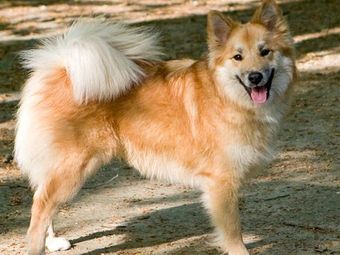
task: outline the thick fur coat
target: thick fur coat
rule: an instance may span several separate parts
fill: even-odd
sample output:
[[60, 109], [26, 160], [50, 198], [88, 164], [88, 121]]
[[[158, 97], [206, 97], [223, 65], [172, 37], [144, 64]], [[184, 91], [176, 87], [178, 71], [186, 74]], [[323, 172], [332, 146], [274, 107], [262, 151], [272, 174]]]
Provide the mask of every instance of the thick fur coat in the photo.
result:
[[144, 29], [131, 28], [125, 25], [100, 22], [77, 22], [62, 36], [43, 41], [41, 47], [24, 53], [25, 65], [33, 71], [24, 87], [19, 111], [15, 147], [15, 157], [22, 171], [27, 175], [35, 191], [30, 227], [28, 233], [30, 255], [44, 254], [46, 245], [51, 251], [67, 249], [71, 246], [66, 239], [55, 236], [52, 226], [52, 218], [59, 205], [74, 196], [88, 177], [113, 158], [123, 159], [146, 176], [198, 187], [203, 191], [203, 201], [216, 228], [217, 240], [223, 251], [233, 255], [248, 254], [242, 240], [238, 209], [238, 191], [244, 176], [270, 159], [274, 136], [290, 101], [295, 70], [292, 42], [287, 26], [275, 1], [265, 0], [258, 9], [249, 23], [241, 24], [215, 11], [209, 12], [207, 30], [209, 51], [206, 58], [199, 60], [177, 60], [164, 62], [159, 60], [162, 54], [157, 44], [157, 37]]

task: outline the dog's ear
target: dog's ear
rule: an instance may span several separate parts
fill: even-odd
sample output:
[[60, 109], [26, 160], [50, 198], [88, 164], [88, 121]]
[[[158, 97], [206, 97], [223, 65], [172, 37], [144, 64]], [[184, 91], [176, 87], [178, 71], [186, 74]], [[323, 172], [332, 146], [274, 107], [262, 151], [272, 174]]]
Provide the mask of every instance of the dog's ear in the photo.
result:
[[283, 19], [282, 14], [278, 6], [275, 2], [274, 0], [263, 0], [261, 5], [260, 6], [255, 12], [255, 13], [252, 18], [251, 22], [254, 23], [259, 23], [265, 26], [269, 31], [273, 31], [278, 29], [282, 24], [283, 26]]
[[212, 49], [225, 44], [229, 36], [231, 31], [235, 25], [236, 24], [231, 18], [227, 17], [226, 17], [221, 13], [217, 11], [210, 11], [208, 14], [207, 23], [208, 45], [210, 49]]

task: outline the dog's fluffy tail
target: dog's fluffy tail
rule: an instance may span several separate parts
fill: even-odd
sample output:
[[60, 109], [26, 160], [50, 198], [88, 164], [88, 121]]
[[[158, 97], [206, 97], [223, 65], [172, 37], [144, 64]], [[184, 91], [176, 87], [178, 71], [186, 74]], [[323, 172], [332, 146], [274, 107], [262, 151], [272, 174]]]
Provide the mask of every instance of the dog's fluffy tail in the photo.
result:
[[[144, 75], [143, 70], [138, 63], [156, 61], [160, 56], [160, 49], [157, 45], [157, 38], [155, 34], [148, 30], [136, 28], [121, 24], [111, 24], [95, 20], [90, 22], [86, 21], [80, 21], [71, 26], [67, 32], [60, 36], [42, 41], [42, 45], [37, 49], [27, 51], [22, 54], [25, 67], [31, 69], [32, 73], [23, 90], [20, 105], [17, 116], [15, 147], [15, 158], [22, 171], [29, 176], [31, 185], [36, 188], [45, 182], [49, 172], [58, 167], [64, 159], [64, 155], [60, 154], [54, 141], [54, 133], [48, 120], [60, 109], [46, 109], [50, 98], [46, 94], [52, 81], [54, 85], [59, 86], [60, 90], [65, 90], [67, 86], [61, 86], [66, 80], [59, 78], [58, 73], [67, 74], [67, 84], [71, 84], [72, 95], [74, 102], [80, 105], [93, 101], [98, 102], [114, 99], [139, 81]], [[58, 99], [62, 102], [63, 98]], [[68, 96], [65, 100], [69, 100]]]
[[75, 101], [81, 104], [94, 100], [99, 101], [112, 100], [138, 82], [144, 75], [143, 70], [135, 63], [139, 61], [153, 61], [158, 60], [161, 55], [160, 48], [157, 44], [157, 34], [147, 30], [133, 27], [122, 24], [113, 24], [104, 22], [98, 21], [79, 21], [73, 24], [63, 35], [50, 39], [43, 40], [40, 48], [23, 52], [22, 56], [24, 61], [24, 66], [34, 72], [52, 72], [59, 68], [65, 68], [73, 86], [73, 92]]

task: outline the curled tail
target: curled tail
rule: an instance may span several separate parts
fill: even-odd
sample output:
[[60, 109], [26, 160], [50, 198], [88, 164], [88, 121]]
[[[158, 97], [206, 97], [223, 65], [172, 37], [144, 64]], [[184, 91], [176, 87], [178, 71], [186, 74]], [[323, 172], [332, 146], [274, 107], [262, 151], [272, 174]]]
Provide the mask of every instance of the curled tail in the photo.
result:
[[[67, 108], [63, 108], [63, 99], [68, 100], [74, 99], [75, 103], [80, 105], [92, 101], [98, 102], [113, 99], [128, 89], [140, 80], [144, 74], [142, 69], [136, 62], [154, 61], [159, 59], [160, 53], [156, 36], [149, 31], [120, 24], [113, 24], [97, 21], [78, 22], [71, 26], [67, 32], [62, 35], [51, 39], [43, 40], [41, 46], [37, 49], [25, 51], [22, 55], [25, 67], [32, 70], [31, 76], [26, 83], [22, 92], [17, 118], [15, 145], [15, 158], [22, 171], [29, 176], [32, 187], [37, 187], [44, 183], [50, 171], [56, 168], [65, 158], [60, 152], [55, 143], [55, 134], [53, 130], [56, 126], [56, 112]], [[66, 74], [67, 78], [61, 77], [59, 73]], [[61, 102], [60, 106], [51, 102]], [[72, 93], [68, 93], [70, 87]], [[54, 101], [53, 96], [58, 98]]]
[[98, 101], [110, 100], [116, 97], [136, 83], [144, 76], [143, 70], [135, 63], [138, 61], [153, 61], [158, 60], [161, 55], [160, 48], [157, 44], [157, 35], [145, 29], [131, 27], [123, 24], [113, 24], [96, 20], [91, 22], [85, 21], [79, 21], [73, 24], [64, 34], [51, 39], [44, 39], [40, 48], [32, 50], [24, 51], [22, 55], [24, 62], [24, 66], [34, 72], [52, 72], [59, 68], [65, 68], [73, 87], [73, 92], [75, 101], [80, 104], [86, 103], [93, 100]]

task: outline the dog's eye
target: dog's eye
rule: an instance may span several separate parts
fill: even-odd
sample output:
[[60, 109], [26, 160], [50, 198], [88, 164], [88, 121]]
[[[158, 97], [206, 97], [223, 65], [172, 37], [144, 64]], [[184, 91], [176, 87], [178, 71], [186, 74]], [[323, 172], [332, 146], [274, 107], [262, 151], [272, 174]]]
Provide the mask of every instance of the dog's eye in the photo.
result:
[[243, 57], [242, 59], [242, 56], [239, 54], [236, 55], [232, 58], [235, 59], [237, 61], [242, 61]]
[[268, 55], [270, 52], [270, 50], [268, 49], [262, 49], [260, 53], [262, 55], [260, 56], [264, 56], [263, 57]]

